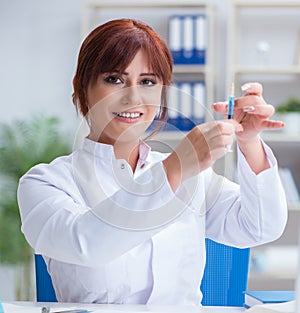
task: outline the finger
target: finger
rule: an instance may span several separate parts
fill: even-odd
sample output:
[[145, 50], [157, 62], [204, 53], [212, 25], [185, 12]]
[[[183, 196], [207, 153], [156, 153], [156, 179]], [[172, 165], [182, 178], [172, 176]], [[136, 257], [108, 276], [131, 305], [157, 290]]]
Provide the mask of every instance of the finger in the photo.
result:
[[[252, 94], [245, 97], [246, 96], [236, 98], [234, 108], [235, 110], [239, 108], [248, 107], [259, 105], [260, 105], [265, 102], [264, 101], [261, 96], [260, 96]], [[226, 115], [228, 112], [228, 102], [217, 102], [213, 104], [212, 107], [217, 113]]]
[[219, 159], [226, 155], [227, 151], [227, 148], [224, 146], [211, 150], [211, 158], [212, 162], [214, 162]]
[[227, 120], [223, 120], [221, 121], [215, 121], [203, 124], [199, 126], [199, 128], [206, 140], [209, 140], [217, 136], [226, 135], [232, 135], [234, 132], [236, 127], [233, 122], [228, 122]]
[[227, 114], [228, 106], [228, 102], [217, 102], [213, 104], [212, 107], [217, 113], [223, 114]]
[[266, 129], [270, 130], [275, 129], [280, 129], [284, 127], [285, 125], [285, 123], [281, 121], [270, 120], [267, 120], [263, 121], [261, 125], [262, 125], [263, 129], [265, 129], [266, 131]]
[[234, 132], [239, 133], [237, 132], [242, 132], [244, 129], [242, 125], [243, 124], [240, 124], [237, 120], [233, 119], [226, 119], [221, 121], [224, 123], [227, 123], [232, 124], [234, 128]]
[[233, 139], [232, 135], [221, 135], [219, 136], [215, 136], [215, 137], [210, 139], [207, 143], [209, 147], [210, 151], [212, 151], [216, 149], [222, 148], [226, 148], [228, 146], [233, 144]]
[[266, 104], [264, 100], [261, 96], [255, 95], [252, 94], [252, 95], [245, 96], [236, 98], [235, 101], [235, 109], [241, 108], [249, 106], [265, 105]]
[[244, 113], [247, 113], [253, 115], [258, 115], [266, 118], [272, 116], [275, 112], [275, 110], [273, 106], [271, 105], [266, 104], [266, 105], [248, 106], [241, 108]]
[[250, 82], [241, 86], [241, 90], [243, 91], [245, 96], [252, 95], [262, 96], [263, 90], [263, 88], [261, 84], [257, 82]]

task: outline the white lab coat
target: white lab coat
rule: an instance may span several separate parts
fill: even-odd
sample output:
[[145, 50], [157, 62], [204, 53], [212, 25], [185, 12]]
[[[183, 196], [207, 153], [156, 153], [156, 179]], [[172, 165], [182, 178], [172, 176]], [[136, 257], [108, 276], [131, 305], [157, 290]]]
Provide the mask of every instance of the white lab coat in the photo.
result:
[[30, 245], [45, 258], [54, 286], [58, 301], [75, 302], [162, 304], [200, 305], [202, 297], [200, 286], [205, 264], [205, 237], [226, 244], [242, 247], [249, 247], [277, 239], [283, 232], [287, 217], [287, 208], [285, 196], [278, 174], [276, 161], [270, 149], [264, 144], [271, 168], [256, 175], [252, 172], [241, 152], [238, 151], [239, 185], [215, 174], [212, 169], [207, 169], [197, 176], [186, 181], [174, 195], [169, 185], [161, 161], [168, 155], [152, 151], [144, 142], [140, 143], [140, 158], [134, 174], [126, 161], [115, 158], [112, 146], [98, 143], [85, 139], [83, 147], [74, 152], [69, 156], [60, 157], [49, 164], [41, 164], [32, 168], [20, 181], [18, 192], [18, 199], [22, 222], [22, 229]]

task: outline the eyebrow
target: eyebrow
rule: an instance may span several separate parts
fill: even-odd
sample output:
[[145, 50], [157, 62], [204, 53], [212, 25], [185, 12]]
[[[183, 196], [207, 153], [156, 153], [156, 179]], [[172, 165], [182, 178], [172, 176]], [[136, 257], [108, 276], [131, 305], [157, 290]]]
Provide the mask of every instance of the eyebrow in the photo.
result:
[[[158, 76], [157, 74], [150, 72], [148, 73], [142, 73], [138, 76]], [[122, 75], [124, 75], [128, 76], [130, 74], [127, 72], [123, 72]], [[111, 73], [115, 73], [113, 72], [117, 73], [120, 73], [120, 71], [116, 70]]]

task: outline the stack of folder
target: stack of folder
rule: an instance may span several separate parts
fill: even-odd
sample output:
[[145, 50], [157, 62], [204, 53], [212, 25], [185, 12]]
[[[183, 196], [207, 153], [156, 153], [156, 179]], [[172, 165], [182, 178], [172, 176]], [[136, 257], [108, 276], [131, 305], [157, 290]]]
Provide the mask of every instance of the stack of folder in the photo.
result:
[[205, 14], [199, 14], [193, 15], [189, 14], [187, 15], [174, 15], [170, 16], [169, 21], [169, 45], [173, 58], [175, 64], [205, 64], [206, 60], [206, 43], [207, 39], [206, 18]]
[[[206, 14], [188, 14], [180, 15], [176, 14], [169, 17], [169, 47], [173, 56], [174, 64], [197, 64], [203, 65], [206, 63], [207, 31], [206, 22]], [[196, 125], [205, 122], [205, 115], [206, 96], [205, 83], [202, 81], [183, 81], [175, 83], [170, 89], [169, 110], [169, 114], [168, 125], [164, 128], [167, 130], [175, 130], [188, 131]]]
[[181, 81], [172, 85], [169, 90], [169, 104], [168, 125], [166, 125], [166, 130], [175, 130], [188, 131], [196, 125], [204, 122], [206, 113], [205, 106], [205, 85], [203, 81]]

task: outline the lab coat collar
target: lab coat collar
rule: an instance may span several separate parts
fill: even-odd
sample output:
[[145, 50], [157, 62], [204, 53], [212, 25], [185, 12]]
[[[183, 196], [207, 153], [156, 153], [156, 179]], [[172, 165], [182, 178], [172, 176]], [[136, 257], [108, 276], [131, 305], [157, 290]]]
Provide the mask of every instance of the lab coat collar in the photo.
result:
[[[115, 159], [114, 151], [112, 145], [96, 142], [91, 140], [87, 138], [85, 138], [83, 144], [83, 150], [93, 155], [98, 158], [102, 158], [106, 159], [111, 160]], [[147, 160], [149, 154], [151, 150], [151, 147], [142, 140], [140, 140], [139, 147], [139, 157], [138, 161], [137, 168], [142, 168], [145, 164]]]

